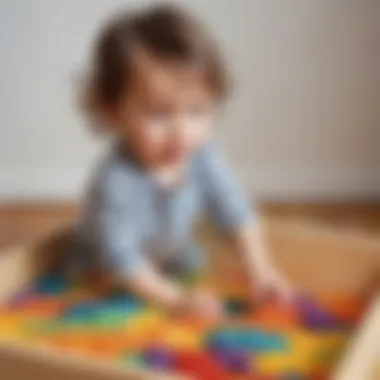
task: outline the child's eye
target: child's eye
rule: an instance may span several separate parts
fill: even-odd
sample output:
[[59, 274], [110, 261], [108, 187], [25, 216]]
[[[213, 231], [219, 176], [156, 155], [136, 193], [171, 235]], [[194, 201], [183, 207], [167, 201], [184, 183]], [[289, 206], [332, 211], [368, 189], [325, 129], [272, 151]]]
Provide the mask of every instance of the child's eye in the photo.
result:
[[146, 112], [146, 116], [151, 122], [158, 123], [167, 123], [170, 117], [170, 113], [165, 110], [161, 109], [156, 109], [158, 110], [150, 110]]

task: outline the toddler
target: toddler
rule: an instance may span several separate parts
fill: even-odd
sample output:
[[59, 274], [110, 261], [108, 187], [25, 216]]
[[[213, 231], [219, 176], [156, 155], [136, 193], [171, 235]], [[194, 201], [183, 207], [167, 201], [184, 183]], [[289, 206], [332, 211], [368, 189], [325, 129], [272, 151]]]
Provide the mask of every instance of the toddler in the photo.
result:
[[101, 268], [139, 297], [176, 311], [207, 316], [218, 316], [221, 312], [220, 304], [216, 296], [205, 291], [186, 291], [174, 279], [175, 275], [203, 271], [205, 264], [204, 256], [193, 237], [194, 226], [200, 214], [206, 212], [232, 241], [233, 248], [244, 262], [247, 273], [252, 279], [252, 288], [286, 297], [290, 292], [289, 286], [268, 260], [260, 234], [251, 212], [249, 203], [242, 193], [229, 167], [212, 138], [212, 121], [227, 92], [226, 73], [214, 43], [197, 22], [180, 10], [162, 5], [135, 13], [121, 14], [111, 20], [101, 32], [95, 47], [93, 69], [85, 90], [84, 109], [94, 122], [113, 136], [112, 148], [97, 168], [78, 230], [76, 245], [78, 256], [88, 268]]

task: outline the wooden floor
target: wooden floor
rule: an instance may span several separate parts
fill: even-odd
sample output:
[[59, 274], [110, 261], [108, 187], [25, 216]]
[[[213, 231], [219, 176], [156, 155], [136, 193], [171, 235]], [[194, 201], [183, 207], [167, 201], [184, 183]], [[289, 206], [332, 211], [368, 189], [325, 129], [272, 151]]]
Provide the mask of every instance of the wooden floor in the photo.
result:
[[[380, 203], [332, 204], [276, 203], [260, 205], [263, 216], [270, 220], [274, 219], [320, 226], [331, 229], [338, 229], [360, 234], [369, 234], [380, 239]], [[0, 249], [10, 245], [20, 244], [54, 226], [75, 221], [80, 211], [76, 205], [70, 204], [48, 204], [42, 205], [19, 204], [15, 205], [0, 205]]]

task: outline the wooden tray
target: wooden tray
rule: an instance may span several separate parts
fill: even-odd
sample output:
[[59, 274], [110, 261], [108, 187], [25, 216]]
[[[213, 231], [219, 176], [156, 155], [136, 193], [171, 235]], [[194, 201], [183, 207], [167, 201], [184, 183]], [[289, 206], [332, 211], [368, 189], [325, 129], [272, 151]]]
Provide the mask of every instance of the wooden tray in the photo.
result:
[[[363, 325], [359, 327], [358, 333], [336, 373], [331, 375], [331, 379], [344, 380], [372, 380], [372, 367], [379, 349], [380, 333], [380, 299], [376, 294], [378, 283], [380, 248], [379, 242], [366, 236], [351, 235], [317, 228], [311, 229], [302, 225], [271, 221], [263, 224], [274, 260], [290, 278], [298, 289], [315, 293], [338, 292], [354, 294], [374, 294], [373, 304]], [[111, 362], [90, 359], [49, 349], [36, 348], [25, 344], [0, 342], [0, 378], [6, 380], [38, 380], [42, 379], [57, 380], [75, 379], [88, 380], [136, 380], [185, 379], [181, 376], [160, 375], [148, 371], [125, 368]], [[30, 282], [39, 274], [52, 266], [65, 249], [71, 235], [70, 228], [63, 228], [24, 246], [12, 248], [0, 253], [0, 303], [5, 301], [23, 286]], [[229, 260], [228, 248], [207, 232], [205, 240], [214, 257], [222, 262]], [[229, 270], [230, 265], [220, 265], [220, 271]]]

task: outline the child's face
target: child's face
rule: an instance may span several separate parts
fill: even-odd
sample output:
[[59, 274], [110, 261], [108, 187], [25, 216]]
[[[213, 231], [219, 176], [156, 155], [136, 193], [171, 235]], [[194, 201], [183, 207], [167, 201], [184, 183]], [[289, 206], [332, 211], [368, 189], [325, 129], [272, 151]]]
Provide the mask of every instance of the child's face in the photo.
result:
[[213, 99], [206, 82], [199, 70], [158, 61], [145, 54], [140, 54], [136, 60], [135, 74], [128, 90], [118, 109], [118, 123], [120, 136], [131, 146], [137, 156], [144, 164], [155, 167], [183, 164], [207, 139], [212, 120], [214, 104]]

